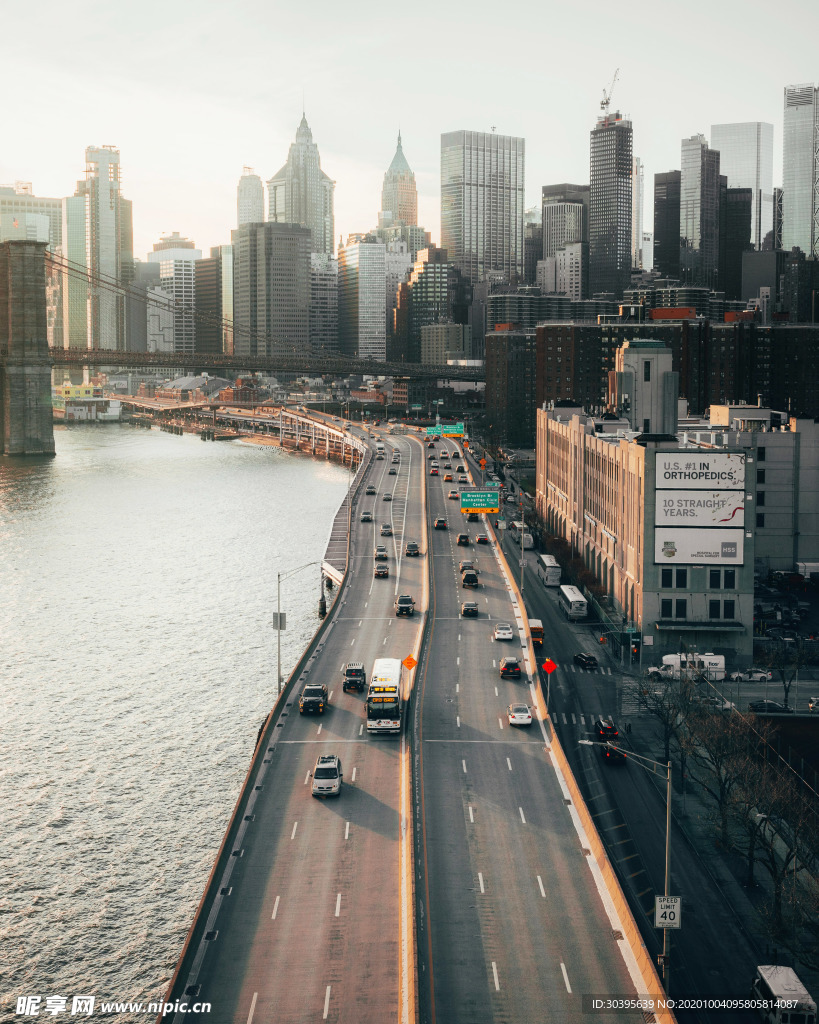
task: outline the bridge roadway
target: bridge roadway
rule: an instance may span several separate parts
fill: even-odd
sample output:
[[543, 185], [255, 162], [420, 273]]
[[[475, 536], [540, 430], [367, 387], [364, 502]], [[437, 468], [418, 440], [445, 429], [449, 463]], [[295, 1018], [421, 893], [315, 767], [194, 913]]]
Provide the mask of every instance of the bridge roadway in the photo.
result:
[[[226, 1022], [300, 1022], [325, 1020], [353, 1024], [395, 1020], [399, 1003], [399, 849], [400, 827], [399, 759], [402, 740], [395, 736], [367, 736], [364, 715], [364, 694], [341, 692], [341, 667], [350, 660], [364, 661], [368, 674], [376, 657], [405, 657], [415, 649], [424, 616], [395, 618], [392, 605], [396, 593], [412, 593], [419, 611], [424, 609], [426, 558], [422, 501], [422, 457], [419, 442], [399, 437], [384, 439], [402, 453], [397, 476], [390, 476], [391, 459], [373, 461], [365, 482], [372, 482], [379, 493], [369, 497], [360, 492], [354, 516], [351, 555], [352, 585], [345, 590], [321, 652], [313, 662], [308, 682], [325, 682], [333, 693], [325, 715], [305, 718], [297, 713], [297, 693], [274, 743], [274, 752], [253, 809], [254, 817], [231, 877], [231, 891], [218, 911], [216, 938], [210, 941], [198, 972], [199, 1000], [212, 1003], [212, 1012], [201, 1018], [211, 1024]], [[340, 798], [324, 801], [311, 799], [309, 774], [319, 754], [337, 753], [342, 760], [344, 783]], [[389, 579], [373, 579], [373, 549], [376, 543], [388, 544]], [[407, 539], [421, 543], [422, 557], [407, 559], [402, 555]], [[380, 524], [391, 522], [394, 538], [380, 537]], [[373, 524], [358, 521], [363, 508], [373, 509]], [[407, 917], [411, 928], [412, 905], [407, 899]], [[384, 492], [393, 493], [393, 502], [383, 502]]]
[[[479, 1024], [483, 1022], [586, 1021], [580, 996], [594, 993], [634, 997], [637, 975], [630, 952], [615, 935], [620, 928], [613, 909], [599, 889], [546, 749], [546, 735], [539, 720], [523, 730], [510, 727], [504, 711], [513, 700], [536, 704], [528, 681], [500, 679], [499, 660], [506, 655], [528, 658], [520, 617], [516, 620], [512, 594], [493, 546], [475, 544], [476, 535], [486, 531], [484, 522], [468, 524], [448, 492], [457, 483], [460, 460], [452, 463], [455, 484], [428, 477], [429, 517], [447, 516], [449, 530], [430, 530], [432, 584], [430, 590], [431, 637], [416, 680], [416, 738], [421, 754], [421, 835], [416, 837], [421, 873], [417, 891], [420, 1019], [425, 1024]], [[463, 590], [457, 564], [464, 557], [478, 560], [480, 589]], [[493, 641], [492, 632], [498, 620], [512, 624], [515, 638], [512, 642]], [[479, 601], [479, 618], [462, 619], [458, 611], [464, 598]], [[595, 1015], [595, 1020], [643, 1020], [642, 1014]], [[469, 547], [456, 546], [456, 535], [467, 531]]]

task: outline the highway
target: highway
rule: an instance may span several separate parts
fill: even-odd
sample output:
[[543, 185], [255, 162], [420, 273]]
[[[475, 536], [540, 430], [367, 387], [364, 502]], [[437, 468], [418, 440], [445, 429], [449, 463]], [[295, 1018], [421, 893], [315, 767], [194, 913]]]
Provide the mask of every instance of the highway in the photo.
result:
[[[505, 654], [528, 658], [512, 595], [492, 545], [475, 545], [476, 534], [486, 531], [483, 522], [468, 524], [448, 490], [458, 486], [457, 460], [452, 461], [455, 483], [428, 476], [429, 517], [447, 516], [448, 530], [430, 529], [430, 633], [417, 674], [413, 721], [417, 768], [414, 773], [421, 826], [416, 837], [420, 1021], [432, 1024], [586, 1020], [580, 997], [592, 994], [634, 996], [637, 976], [629, 950], [617, 936], [619, 922], [592, 869], [547, 750], [546, 733], [539, 721], [517, 731], [509, 726], [504, 710], [511, 701], [536, 702], [527, 680], [500, 679], [498, 664]], [[481, 588], [464, 592], [456, 569], [463, 556], [479, 561]], [[513, 624], [513, 641], [494, 641], [492, 631], [499, 620]], [[479, 618], [462, 619], [458, 611], [464, 598], [479, 601]], [[468, 547], [455, 546], [456, 535], [467, 531], [472, 539]], [[643, 1020], [636, 1012], [594, 1019]]]
[[[300, 716], [297, 688], [271, 743], [273, 751], [256, 782], [256, 798], [241, 850], [222, 896], [212, 935], [198, 969], [199, 1000], [213, 1004], [207, 1022], [302, 1022], [310, 1020], [377, 1024], [396, 1018], [411, 964], [403, 963], [411, 952], [412, 905], [408, 893], [401, 899], [399, 856], [402, 813], [408, 817], [408, 785], [402, 806], [400, 763], [403, 737], [367, 735], [364, 714], [365, 694], [341, 691], [341, 669], [349, 660], [363, 661], [368, 677], [376, 657], [404, 658], [417, 648], [425, 609], [426, 539], [421, 496], [423, 459], [418, 441], [386, 437], [387, 458], [372, 463], [365, 482], [374, 484], [377, 494], [367, 497], [362, 486], [354, 511], [349, 584], [338, 598], [341, 603], [305, 681], [326, 683], [330, 691], [330, 706], [323, 715]], [[340, 797], [323, 801], [311, 797], [310, 774], [318, 755], [330, 753], [341, 757], [344, 783]], [[376, 543], [388, 544], [389, 579], [373, 579], [373, 550]], [[412, 593], [419, 615], [395, 618], [392, 604], [397, 593]], [[408, 539], [420, 542], [422, 557], [407, 559], [402, 555]], [[397, 475], [389, 475], [391, 446], [402, 453]], [[373, 510], [373, 523], [359, 522], [364, 508]], [[380, 536], [381, 523], [392, 524], [392, 538]], [[392, 502], [383, 501], [385, 491], [393, 494]]]

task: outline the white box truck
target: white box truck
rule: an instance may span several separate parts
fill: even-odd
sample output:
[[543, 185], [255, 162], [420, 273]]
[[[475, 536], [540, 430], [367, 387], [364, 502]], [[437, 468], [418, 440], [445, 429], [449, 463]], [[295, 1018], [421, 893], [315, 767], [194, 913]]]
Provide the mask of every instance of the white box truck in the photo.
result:
[[684, 653], [663, 656], [661, 666], [650, 667], [646, 670], [650, 679], [654, 681], [665, 679], [679, 680], [684, 673], [696, 677], [703, 675], [710, 680], [715, 681], [723, 680], [725, 676], [725, 656], [712, 653]]

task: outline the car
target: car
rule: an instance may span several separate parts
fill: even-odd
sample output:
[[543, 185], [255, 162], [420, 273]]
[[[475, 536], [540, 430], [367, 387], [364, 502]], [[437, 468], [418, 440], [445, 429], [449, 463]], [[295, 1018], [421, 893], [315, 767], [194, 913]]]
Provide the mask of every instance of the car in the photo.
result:
[[594, 669], [598, 668], [598, 661], [595, 656], [585, 653], [579, 653], [574, 655], [574, 663], [585, 669]]
[[443, 466], [444, 469], [451, 470], [452, 466], [450, 462], [445, 462]]
[[458, 482], [461, 483], [468, 483], [468, 479], [466, 475], [465, 474], [461, 474], [458, 478]]
[[373, 517], [371, 511], [365, 510], [361, 512], [360, 521], [362, 522], [372, 522]]
[[472, 522], [479, 521], [479, 514], [473, 511], [467, 512], [467, 521]]
[[413, 598], [409, 595], [400, 595], [395, 599], [394, 608], [396, 616], [405, 615], [411, 617], [414, 615], [414, 607], [415, 603]]
[[376, 488], [373, 484], [369, 484], [366, 488], [365, 495], [376, 495]]
[[692, 697], [692, 704], [694, 708], [703, 711], [731, 711], [735, 709], [735, 705], [731, 702], [720, 697], [702, 694], [698, 694]]
[[463, 572], [468, 570], [472, 571], [479, 572], [479, 570], [475, 563], [470, 559], [462, 559], [459, 563], [459, 572], [463, 573]]
[[331, 796], [340, 796], [343, 779], [343, 771], [341, 762], [337, 755], [332, 754], [328, 755], [319, 755], [312, 774], [311, 796], [321, 798]]
[[513, 678], [520, 678], [521, 674], [521, 666], [519, 660], [515, 657], [503, 657], [499, 663], [499, 673], [502, 678], [512, 677]]
[[387, 549], [385, 545], [380, 544], [375, 546], [374, 555], [375, 560], [387, 560]]
[[767, 713], [765, 714], [776, 713], [781, 713], [790, 714], [794, 713], [794, 709], [776, 701], [763, 699], [751, 702], [748, 706], [748, 710], [756, 714]]
[[456, 544], [462, 546], [468, 546], [471, 544], [471, 540], [469, 534], [465, 533], [457, 534], [457, 539]]
[[389, 578], [389, 570], [388, 566], [382, 562], [379, 563], [374, 566], [374, 578]]
[[810, 696], [808, 703], [808, 709], [810, 713], [812, 713], [819, 710], [819, 696]]
[[411, 542], [407, 542], [405, 550], [405, 555], [409, 557], [418, 557], [420, 554], [420, 548], [417, 542], [409, 541]]
[[462, 603], [461, 608], [461, 617], [478, 617], [479, 613], [479, 607], [477, 602], [467, 601]]
[[456, 466], [456, 471], [460, 473], [466, 472], [465, 471], [465, 466], [461, 464], [460, 464]]
[[397, 472], [395, 468], [391, 466], [388, 472], [388, 475], [393, 475], [393, 476], [397, 475]]
[[449, 457], [448, 452], [447, 450], [442, 450], [440, 453], [440, 458], [442, 459], [446, 459]]
[[440, 468], [439, 465], [440, 464], [436, 461], [434, 461], [430, 464], [435, 468]]
[[[428, 454], [428, 460], [433, 460], [435, 459], [435, 455], [434, 451]], [[435, 446], [429, 445], [427, 446], [429, 447], [433, 447]]]
[[354, 689], [361, 693], [366, 690], [367, 682], [366, 672], [362, 662], [352, 661], [346, 664], [342, 672], [342, 690], [345, 692]]
[[468, 570], [462, 573], [462, 586], [469, 588], [475, 588], [480, 586], [480, 581], [479, 583], [477, 572], [473, 570]]
[[594, 722], [594, 730], [598, 739], [602, 739], [607, 740], [616, 738], [619, 734], [618, 730], [611, 717], [599, 718]]
[[605, 762], [612, 764], [626, 764], [626, 753], [619, 748], [615, 747], [608, 743], [600, 744], [601, 756]]
[[510, 726], [530, 726], [533, 720], [530, 708], [525, 704], [518, 703], [507, 706], [507, 715]]
[[731, 681], [751, 681], [764, 682], [773, 678], [773, 672], [767, 669], [755, 667], [751, 667], [747, 669], [730, 673], [728, 677]]
[[443, 476], [443, 481], [446, 482], [451, 482], [453, 481], [453, 477], [451, 473], [445, 473]]
[[506, 504], [517, 504], [516, 500], [514, 496], [510, 494], [506, 496], [505, 501]]
[[778, 627], [774, 627], [765, 631], [765, 636], [776, 640], [795, 641], [798, 637], [798, 633], [794, 630]]
[[383, 523], [381, 527], [380, 532], [381, 536], [392, 536], [393, 532], [391, 524], [387, 523]]
[[496, 640], [507, 640], [511, 641], [513, 638], [513, 632], [511, 624], [503, 622], [497, 622], [493, 632], [493, 638]]
[[381, 453], [377, 453], [375, 457], [376, 460], [384, 460], [384, 455]]
[[391, 502], [392, 500], [392, 495], [389, 491], [383, 495], [383, 499], [382, 500], [386, 502]]
[[447, 522], [445, 517], [437, 517], [434, 521], [434, 528], [447, 530]]
[[322, 684], [309, 684], [304, 687], [299, 699], [299, 710], [300, 714], [311, 713], [318, 713], [322, 714], [329, 702], [327, 685]]
[[435, 476], [439, 475], [439, 471], [437, 467], [433, 466], [430, 470], [430, 476]]
[[478, 534], [476, 537], [476, 544], [489, 544], [489, 537], [485, 534]]
[[453, 489], [449, 491], [448, 495], [448, 499], [453, 500], [459, 500], [459, 492]]

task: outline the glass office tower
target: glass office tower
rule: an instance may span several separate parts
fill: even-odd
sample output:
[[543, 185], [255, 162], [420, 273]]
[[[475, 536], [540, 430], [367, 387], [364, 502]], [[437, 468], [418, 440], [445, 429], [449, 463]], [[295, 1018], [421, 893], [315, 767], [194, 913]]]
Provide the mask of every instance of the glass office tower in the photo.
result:
[[720, 153], [709, 147], [704, 135], [698, 134], [682, 141], [680, 203], [680, 243], [681, 281], [686, 284], [714, 289], [717, 285], [719, 253], [720, 171]]
[[620, 297], [629, 283], [632, 266], [632, 237], [633, 135], [631, 122], [622, 118], [619, 112], [600, 117], [591, 133], [590, 160], [589, 272], [591, 293], [608, 292]]
[[761, 122], [740, 123], [713, 125], [711, 129], [711, 147], [720, 152], [720, 173], [726, 175], [729, 189], [752, 189], [751, 228], [751, 243], [756, 250], [760, 250], [767, 235], [773, 229], [773, 125]]
[[819, 256], [819, 90], [811, 84], [786, 87], [784, 93], [784, 114], [783, 211], [782, 244], [786, 251], [798, 246], [806, 255]]

